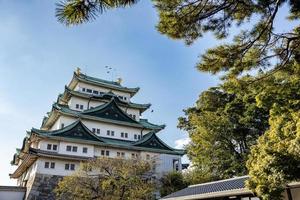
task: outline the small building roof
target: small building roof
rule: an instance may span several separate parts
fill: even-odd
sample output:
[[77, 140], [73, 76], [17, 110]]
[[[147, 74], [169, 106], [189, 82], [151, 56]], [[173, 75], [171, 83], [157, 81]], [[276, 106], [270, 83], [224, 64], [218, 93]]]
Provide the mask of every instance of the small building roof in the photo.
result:
[[243, 177], [236, 177], [234, 178], [217, 181], [210, 182], [201, 184], [193, 185], [168, 195], [162, 198], [162, 200], [182, 200], [203, 199], [207, 199], [227, 196], [242, 195], [251, 195], [254, 193], [245, 187], [245, 183], [246, 181], [250, 177], [246, 176], [241, 176]]
[[103, 87], [120, 91], [129, 93], [132, 96], [136, 94], [139, 90], [140, 88], [138, 87], [134, 88], [130, 88], [122, 86], [119, 82], [112, 81], [108, 81], [103, 79], [98, 78], [89, 76], [81, 73], [79, 72], [74, 72], [73, 78], [72, 79], [68, 86], [69, 88], [74, 89], [78, 82], [82, 82], [93, 85]]

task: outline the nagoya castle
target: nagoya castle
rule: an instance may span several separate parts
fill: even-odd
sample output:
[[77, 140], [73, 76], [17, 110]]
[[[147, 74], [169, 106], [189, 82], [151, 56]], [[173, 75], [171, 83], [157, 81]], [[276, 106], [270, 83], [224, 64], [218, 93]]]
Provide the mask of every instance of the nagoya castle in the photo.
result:
[[156, 158], [155, 175], [158, 179], [165, 173], [175, 170], [181, 170], [181, 158], [184, 153], [183, 150], [174, 149], [163, 142], [157, 135], [158, 132], [165, 128], [165, 125], [157, 125], [150, 122], [146, 119], [141, 118], [142, 113], [148, 109], [152, 105], [146, 104], [133, 103], [131, 99], [139, 90], [139, 88], [131, 88], [123, 86], [120, 79], [117, 81], [109, 81], [82, 74], [78, 68], [74, 73], [71, 81], [65, 88], [63, 93], [58, 95], [57, 101], [53, 104], [51, 110], [43, 120], [40, 128], [33, 128], [27, 132], [22, 144], [13, 157], [12, 164], [17, 166], [16, 170], [10, 174], [11, 178], [17, 179], [17, 184], [26, 188], [26, 199], [32, 200], [39, 199], [56, 199], [53, 190], [59, 181], [64, 176], [68, 176], [78, 169], [81, 162], [103, 156], [113, 158], [135, 159], [138, 158], [146, 160]]

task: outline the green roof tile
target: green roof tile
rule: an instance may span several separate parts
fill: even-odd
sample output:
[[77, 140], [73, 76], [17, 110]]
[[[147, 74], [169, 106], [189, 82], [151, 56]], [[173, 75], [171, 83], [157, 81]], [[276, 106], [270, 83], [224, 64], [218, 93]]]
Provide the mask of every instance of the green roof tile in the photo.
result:
[[81, 73], [77, 74], [78, 73], [74, 73], [74, 78], [75, 78], [80, 81], [92, 84], [109, 88], [118, 90], [120, 91], [129, 92], [131, 95], [132, 96], [139, 91], [140, 88], [139, 87], [135, 88], [131, 88], [125, 87], [120, 84], [117, 82], [112, 81], [108, 81], [103, 79], [98, 78], [89, 76]]

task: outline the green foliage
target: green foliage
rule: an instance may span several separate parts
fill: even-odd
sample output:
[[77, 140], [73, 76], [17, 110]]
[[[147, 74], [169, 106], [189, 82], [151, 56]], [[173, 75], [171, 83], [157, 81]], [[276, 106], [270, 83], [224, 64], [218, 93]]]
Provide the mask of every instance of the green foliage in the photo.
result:
[[[229, 178], [234, 176], [247, 174], [245, 163], [251, 146], [256, 143], [257, 138], [268, 128], [268, 119], [269, 115], [268, 108], [259, 108], [256, 104], [256, 92], [264, 89], [258, 85], [246, 87], [241, 82], [235, 81], [229, 81], [219, 87], [210, 89], [201, 94], [195, 106], [185, 110], [186, 117], [179, 118], [179, 127], [187, 131], [191, 139], [191, 143], [187, 147], [188, 156], [196, 167], [209, 174], [212, 179], [225, 178]], [[248, 80], [250, 78], [244, 78]]]
[[209, 182], [212, 180], [214, 180], [214, 177], [208, 172], [209, 171], [204, 169], [192, 167], [183, 172], [184, 179], [187, 184], [188, 182], [188, 185], [192, 185], [197, 184]]
[[85, 163], [82, 163], [80, 169], [73, 174], [74, 175], [64, 177], [62, 181], [61, 180], [55, 190], [58, 199], [71, 200], [88, 200], [92, 199], [111, 200], [129, 200], [133, 199], [140, 200], [150, 200], [153, 198], [154, 184], [149, 179], [151, 176], [151, 165], [147, 162], [136, 160], [115, 159], [105, 158], [98, 158], [97, 160], [89, 161]]
[[80, 24], [85, 23], [96, 18], [98, 14], [101, 14], [107, 10], [124, 7], [131, 6], [136, 3], [137, 3], [137, 0], [65, 0], [58, 3], [57, 2], [56, 12], [56, 16], [59, 21], [60, 22], [67, 25], [76, 25]]
[[[235, 77], [245, 72], [255, 69], [269, 69], [270, 72], [281, 70], [290, 60], [300, 46], [300, 41], [299, 26], [294, 27], [294, 30], [286, 33], [276, 33], [274, 29], [274, 21], [279, 11], [287, 1], [290, 7], [290, 13], [287, 13], [290, 20], [295, 20], [300, 18], [300, 2], [293, 0], [276, 0], [272, 1], [260, 0], [256, 1], [246, 0], [239, 1], [233, 0], [222, 0], [218, 1], [212, 0], [154, 0], [155, 5], [159, 13], [159, 21], [157, 28], [160, 32], [174, 39], [183, 39], [187, 44], [191, 44], [206, 32], [213, 32], [218, 39], [226, 38], [229, 34], [231, 25], [240, 25], [245, 23], [249, 26], [248, 30], [242, 31], [236, 35], [231, 43], [221, 45], [208, 50], [205, 54], [201, 56], [201, 61], [197, 64], [197, 68], [201, 71], [213, 73], [224, 72], [225, 78]], [[271, 65], [275, 57], [278, 61], [276, 65]], [[254, 15], [258, 20], [253, 20]]]
[[182, 173], [180, 172], [174, 171], [164, 175], [160, 180], [161, 184], [160, 189], [160, 193], [162, 197], [182, 189], [188, 186], [188, 184], [184, 179], [184, 177]]
[[300, 65], [295, 62], [293, 66], [287, 66], [288, 69], [265, 81], [265, 90], [261, 93], [257, 95], [257, 99], [259, 106], [263, 107], [271, 105], [269, 122], [270, 128], [264, 135], [259, 138], [258, 144], [253, 147], [247, 164], [249, 171], [250, 179], [248, 183], [248, 187], [253, 190], [265, 200], [280, 200], [281, 194], [288, 183], [300, 180], [300, 94]]

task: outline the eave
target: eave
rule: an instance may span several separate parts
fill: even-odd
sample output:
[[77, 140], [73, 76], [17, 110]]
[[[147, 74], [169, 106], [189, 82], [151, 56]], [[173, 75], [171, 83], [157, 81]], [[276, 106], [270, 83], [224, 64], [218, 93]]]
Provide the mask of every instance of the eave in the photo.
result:
[[95, 145], [96, 146], [100, 146], [126, 149], [142, 151], [147, 151], [151, 152], [171, 154], [181, 155], [185, 154], [183, 150], [174, 149], [170, 147], [164, 143], [156, 136], [155, 132], [147, 133], [142, 139], [138, 141], [129, 141], [98, 136], [93, 133], [79, 120], [67, 126], [62, 129], [48, 131], [36, 129], [33, 128], [31, 131], [31, 135], [30, 137], [42, 139], [46, 139], [59, 141], [63, 141], [75, 143]]
[[13, 173], [9, 175], [11, 179], [12, 178], [19, 178], [31, 165], [35, 162], [38, 157], [37, 155], [30, 154], [26, 154], [26, 156], [21, 160], [23, 160], [22, 162]]
[[[165, 128], [165, 125], [156, 125], [152, 124], [147, 121], [142, 119], [138, 122], [137, 123], [133, 123], [115, 120], [92, 116], [83, 113], [78, 111], [72, 110], [63, 105], [60, 105], [54, 104], [48, 118], [42, 126], [41, 129], [47, 130], [50, 129], [59, 117], [60, 116], [68, 116], [77, 119], [82, 119], [94, 121], [99, 122], [109, 123], [119, 125], [138, 128], [143, 128], [147, 130], [157, 130], [157, 131], [161, 130]], [[85, 111], [89, 113], [89, 110]], [[97, 108], [92, 108], [95, 109]]]
[[74, 155], [60, 154], [56, 152], [51, 152], [38, 149], [31, 148], [30, 151], [30, 153], [35, 155], [39, 157], [48, 158], [60, 159], [65, 160], [80, 161], [85, 161], [95, 159], [95, 157], [90, 157], [78, 156]]
[[39, 137], [42, 139], [49, 139], [57, 141], [62, 141], [81, 144], [86, 144], [93, 145], [101, 147], [108, 147], [122, 149], [138, 151], [143, 151], [147, 152], [160, 153], [175, 155], [183, 155], [186, 153], [182, 150], [177, 150], [175, 151], [158, 149], [143, 147], [136, 146], [132, 145], [126, 145], [114, 144], [97, 142], [93, 141], [85, 140], [70, 138], [63, 137], [49, 136], [44, 136], [40, 135]]

